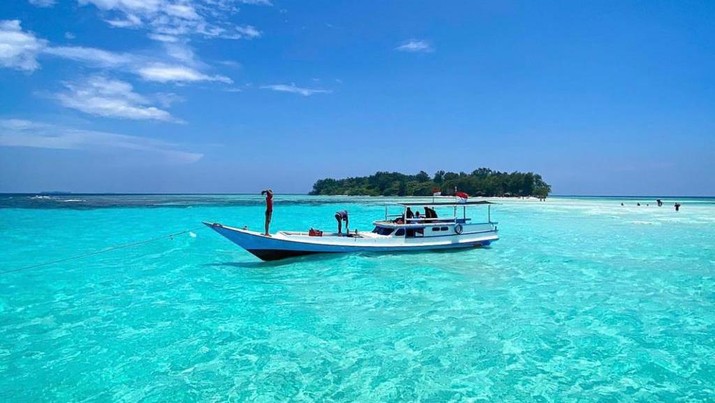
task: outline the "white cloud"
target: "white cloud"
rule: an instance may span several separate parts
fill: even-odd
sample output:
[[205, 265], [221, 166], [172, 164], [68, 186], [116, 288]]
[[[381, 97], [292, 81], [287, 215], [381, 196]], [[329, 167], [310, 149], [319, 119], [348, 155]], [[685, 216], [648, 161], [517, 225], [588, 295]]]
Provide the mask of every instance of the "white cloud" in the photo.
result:
[[44, 53], [59, 57], [82, 62], [99, 67], [108, 68], [116, 68], [136, 74], [144, 80], [163, 83], [173, 82], [182, 83], [205, 81], [215, 81], [229, 84], [233, 82], [230, 78], [219, 75], [210, 75], [203, 73], [198, 69], [204, 65], [197, 61], [192, 49], [184, 43], [176, 42], [168, 42], [164, 44], [167, 56], [163, 60], [159, 58], [153, 58], [125, 53], [117, 53], [95, 48], [77, 47], [49, 47], [45, 49]]
[[195, 9], [191, 6], [186, 4], [167, 4], [164, 10], [166, 14], [171, 16], [187, 20], [197, 20], [201, 18], [197, 13]]
[[222, 60], [224, 61], [219, 61], [218, 63], [225, 66], [233, 68], [240, 68], [243, 66], [239, 62], [231, 60]]
[[179, 40], [177, 37], [169, 35], [157, 34], [152, 33], [148, 35], [149, 38], [159, 42], [165, 42], [169, 43], [178, 42]]
[[171, 65], [160, 63], [156, 63], [138, 69], [137, 73], [144, 79], [148, 81], [152, 81], [164, 83], [169, 82], [185, 82], [208, 81], [216, 81], [230, 84], [234, 81], [227, 77], [218, 75], [213, 76], [209, 76], [187, 66]]
[[[149, 38], [163, 40], [169, 37], [192, 35], [201, 35], [207, 37], [218, 37], [230, 39], [252, 39], [260, 36], [260, 32], [252, 26], [238, 26], [230, 21], [230, 16], [239, 10], [234, 4], [236, 0], [78, 0], [81, 5], [93, 5], [102, 10], [109, 18], [104, 21], [115, 27], [122, 28], [140, 28], [150, 31]], [[238, 0], [245, 4], [271, 5], [269, 0]]]
[[37, 54], [45, 47], [46, 41], [36, 38], [33, 33], [22, 31], [20, 20], [0, 20], [0, 66], [5, 67], [28, 71], [33, 71], [40, 67], [36, 59]]
[[185, 98], [173, 93], [157, 93], [152, 96], [153, 100], [154, 98], [162, 107], [166, 108], [170, 107], [172, 104], [185, 101]]
[[83, 83], [66, 83], [67, 91], [55, 95], [63, 106], [81, 111], [89, 114], [108, 117], [142, 120], [176, 121], [168, 112], [153, 106], [149, 106], [149, 102], [145, 97], [134, 92], [130, 84], [122, 81], [108, 79], [103, 77], [95, 76]]
[[239, 0], [239, 2], [244, 4], [251, 5], [256, 5], [271, 6], [273, 5], [271, 1], [267, 0]]
[[117, 9], [125, 11], [141, 13], [148, 13], [157, 12], [166, 2], [163, 0], [79, 0], [79, 5], [93, 4], [103, 10], [110, 10]]
[[174, 59], [185, 63], [189, 65], [196, 65], [195, 56], [193, 51], [190, 47], [183, 43], [175, 42], [165, 42], [164, 47], [166, 51], [168, 56]]
[[167, 162], [178, 163], [194, 163], [202, 158], [204, 154], [182, 150], [181, 146], [176, 144], [159, 140], [135, 136], [105, 132], [67, 128], [55, 125], [16, 119], [0, 120], [0, 146], [9, 147], [23, 147], [53, 149], [94, 151], [112, 149], [118, 149], [146, 153], [162, 158]]
[[[257, 38], [261, 36], [261, 32], [256, 29], [255, 27], [248, 25], [247, 26], [237, 27], [236, 28], [236, 32], [243, 37], [250, 39]], [[237, 38], [235, 39], [239, 39], [241, 38]]]
[[35, 6], [40, 7], [50, 7], [54, 6], [55, 2], [55, 0], [29, 0], [29, 3]]
[[0, 128], [6, 129], [17, 130], [25, 130], [30, 129], [36, 126], [36, 124], [30, 121], [19, 119], [0, 119]]
[[62, 46], [58, 47], [49, 47], [44, 49], [44, 53], [72, 60], [84, 62], [105, 67], [114, 67], [131, 64], [139, 61], [137, 57], [130, 54], [122, 53], [116, 53], [100, 49], [74, 46]]
[[[164, 83], [172, 82], [181, 83], [204, 81], [220, 82], [229, 84], [233, 82], [230, 78], [220, 75], [211, 75], [204, 73], [206, 65], [197, 60], [193, 50], [188, 44], [189, 40], [173, 34], [151, 33], [152, 38], [162, 42], [165, 51], [165, 55], [152, 56], [113, 52], [96, 48], [76, 46], [48, 46], [47, 41], [38, 38], [33, 34], [22, 30], [20, 20], [0, 21], [0, 67], [6, 67], [29, 71], [39, 68], [37, 57], [40, 53], [85, 63], [94, 67], [105, 68], [116, 68], [136, 74], [145, 80]], [[86, 0], [97, 4], [102, 8], [113, 9], [118, 3], [137, 10], [154, 10], [163, 0]], [[188, 3], [173, 5], [169, 12], [186, 20], [194, 18]], [[228, 36], [255, 37], [261, 35], [254, 27], [232, 27], [233, 32], [224, 34]], [[217, 31], [214, 35], [221, 35]]]
[[124, 19], [106, 20], [104, 21], [114, 27], [121, 28], [127, 28], [138, 27], [142, 25], [142, 22], [140, 18], [132, 14], [127, 14]]
[[399, 51], [410, 52], [422, 52], [426, 53], [431, 52], [434, 50], [428, 42], [420, 40], [410, 40], [394, 49]]
[[295, 86], [295, 84], [286, 85], [284, 84], [275, 84], [271, 85], [260, 86], [262, 89], [266, 89], [274, 91], [292, 93], [299, 94], [303, 96], [310, 96], [315, 94], [324, 93], [331, 93], [331, 90], [319, 89], [315, 89], [299, 87]]

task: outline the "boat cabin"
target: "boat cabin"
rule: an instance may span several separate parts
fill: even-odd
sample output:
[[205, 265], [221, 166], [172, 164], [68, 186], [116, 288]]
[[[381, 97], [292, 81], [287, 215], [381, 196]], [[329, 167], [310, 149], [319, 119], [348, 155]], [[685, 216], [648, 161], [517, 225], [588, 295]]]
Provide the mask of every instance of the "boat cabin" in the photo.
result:
[[[491, 202], [485, 201], [471, 201], [467, 202], [436, 202], [428, 203], [412, 202], [385, 206], [385, 216], [383, 220], [375, 221], [372, 233], [380, 236], [389, 237], [422, 238], [453, 236], [472, 234], [484, 232], [495, 231], [497, 222], [491, 222]], [[487, 209], [486, 221], [475, 221], [467, 215], [467, 209], [486, 205]], [[397, 214], [391, 214], [390, 207], [395, 211], [395, 207], [400, 207], [402, 211]]]

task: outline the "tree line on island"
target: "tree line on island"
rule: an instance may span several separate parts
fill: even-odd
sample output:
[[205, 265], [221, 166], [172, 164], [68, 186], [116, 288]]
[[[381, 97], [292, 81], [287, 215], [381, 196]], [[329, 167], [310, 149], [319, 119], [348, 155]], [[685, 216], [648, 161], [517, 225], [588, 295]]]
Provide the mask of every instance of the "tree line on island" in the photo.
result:
[[551, 191], [551, 187], [542, 178], [539, 174], [516, 172], [509, 173], [496, 171], [486, 168], [479, 168], [469, 174], [464, 172], [459, 173], [439, 171], [432, 176], [421, 170], [417, 175], [408, 175], [396, 172], [378, 172], [368, 177], [352, 177], [344, 179], [335, 179], [329, 178], [317, 180], [309, 194], [314, 195], [348, 195], [387, 196], [431, 196], [436, 193], [447, 196], [454, 195], [455, 189], [473, 196], [494, 197], [523, 197], [532, 196], [545, 199]]

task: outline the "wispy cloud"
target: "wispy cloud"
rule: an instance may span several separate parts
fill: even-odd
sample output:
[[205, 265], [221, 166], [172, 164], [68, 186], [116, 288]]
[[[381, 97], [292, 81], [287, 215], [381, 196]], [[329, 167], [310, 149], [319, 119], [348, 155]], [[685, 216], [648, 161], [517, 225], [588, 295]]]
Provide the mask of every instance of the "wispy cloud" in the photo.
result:
[[126, 14], [123, 19], [104, 20], [109, 24], [114, 27], [119, 28], [126, 28], [139, 27], [143, 24], [140, 18], [132, 14]]
[[219, 75], [208, 75], [198, 69], [205, 66], [196, 60], [193, 51], [183, 43], [175, 42], [165, 43], [166, 57], [162, 58], [154, 58], [126, 53], [117, 53], [95, 48], [66, 46], [62, 47], [49, 47], [45, 49], [44, 53], [59, 57], [82, 62], [95, 67], [106, 68], [118, 68], [135, 74], [145, 80], [163, 83], [175, 82], [182, 83], [205, 81], [212, 81], [232, 84], [231, 78]]
[[[33, 72], [40, 66], [37, 59], [38, 55], [43, 54], [80, 62], [92, 67], [103, 69], [118, 69], [135, 74], [144, 80], [165, 83], [185, 83], [205, 81], [221, 82], [229, 84], [234, 81], [224, 75], [212, 75], [204, 72], [209, 67], [197, 59], [192, 48], [186, 43], [189, 41], [174, 36], [157, 34], [162, 40], [163, 51], [150, 56], [123, 52], [114, 52], [97, 48], [77, 46], [50, 46], [46, 40], [38, 38], [32, 33], [22, 30], [20, 20], [0, 21], [0, 66]], [[173, 13], [183, 15], [188, 18], [191, 13], [185, 9], [175, 7]]]
[[180, 145], [164, 141], [136, 136], [96, 131], [68, 128], [56, 125], [17, 119], [0, 119], [0, 146], [9, 147], [23, 147], [52, 149], [93, 151], [119, 149], [134, 152], [148, 153], [171, 163], [194, 163], [202, 158], [203, 154], [184, 150]]
[[50, 7], [54, 6], [55, 2], [55, 0], [29, 0], [29, 3], [35, 6], [40, 7]]
[[251, 5], [256, 5], [271, 6], [273, 5], [271, 1], [267, 0], [239, 0], [240, 3]]
[[63, 58], [83, 62], [102, 67], [115, 67], [123, 65], [127, 65], [140, 62], [140, 58], [131, 54], [123, 53], [116, 53], [100, 49], [75, 46], [60, 46], [58, 47], [49, 47], [44, 49], [44, 53]]
[[82, 83], [66, 83], [67, 92], [57, 93], [56, 97], [63, 106], [81, 111], [89, 114], [107, 117], [142, 120], [176, 121], [169, 112], [150, 105], [149, 101], [145, 97], [134, 92], [132, 86], [128, 83], [99, 76], [95, 76]]
[[[252, 26], [243, 26], [234, 24], [229, 17], [238, 11], [234, 0], [147, 0], [143, 1], [131, 0], [78, 0], [81, 5], [94, 5], [108, 16], [105, 21], [113, 27], [124, 28], [145, 29], [149, 31], [152, 39], [163, 40], [170, 37], [193, 35], [231, 39], [252, 39], [260, 36], [260, 32]], [[239, 3], [255, 5], [271, 5], [269, 0], [240, 0]]]
[[230, 84], [234, 81], [227, 77], [218, 75], [211, 76], [201, 73], [194, 69], [184, 66], [175, 66], [158, 63], [141, 68], [136, 72], [146, 80], [164, 83], [169, 82], [184, 82], [207, 81], [216, 81]]
[[46, 45], [46, 40], [38, 39], [32, 32], [22, 31], [20, 20], [0, 20], [0, 66], [10, 68], [32, 72], [40, 67], [36, 57]]
[[236, 33], [242, 36], [234, 39], [246, 38], [249, 39], [257, 38], [261, 36], [262, 35], [260, 31], [254, 27], [250, 25], [244, 25], [246, 26], [242, 26], [236, 27]]
[[433, 47], [427, 42], [422, 40], [410, 40], [406, 42], [395, 48], [395, 50], [406, 52], [419, 52], [428, 53], [434, 51]]
[[148, 35], [149, 38], [159, 42], [170, 43], [178, 42], [181, 40], [177, 37], [172, 35], [170, 35], [152, 33]]
[[320, 89], [316, 89], [300, 87], [295, 86], [295, 84], [285, 85], [287, 84], [274, 84], [272, 85], [267, 85], [261, 86], [262, 89], [266, 89], [274, 91], [292, 93], [299, 94], [303, 96], [310, 96], [315, 94], [326, 93], [331, 93], [331, 90]]

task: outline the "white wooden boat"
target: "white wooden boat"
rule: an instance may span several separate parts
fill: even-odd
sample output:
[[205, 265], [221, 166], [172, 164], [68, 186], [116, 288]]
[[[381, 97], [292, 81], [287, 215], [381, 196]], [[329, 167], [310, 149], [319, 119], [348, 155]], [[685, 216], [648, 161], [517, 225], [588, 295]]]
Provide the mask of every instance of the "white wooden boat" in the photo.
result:
[[[487, 201], [473, 201], [467, 202], [399, 203], [403, 210], [402, 214], [390, 215], [386, 206], [384, 219], [373, 222], [374, 228], [370, 231], [351, 231], [345, 234], [333, 233], [282, 231], [266, 236], [259, 232], [232, 227], [218, 223], [203, 222], [209, 227], [262, 260], [269, 261], [298, 256], [321, 253], [386, 252], [426, 251], [433, 250], [470, 248], [487, 246], [498, 239], [497, 222], [491, 221], [491, 203]], [[408, 208], [428, 207], [434, 211], [438, 208], [443, 212], [448, 211], [447, 216], [411, 218], [406, 218]], [[474, 222], [467, 215], [468, 208], [487, 205], [487, 222]]]

